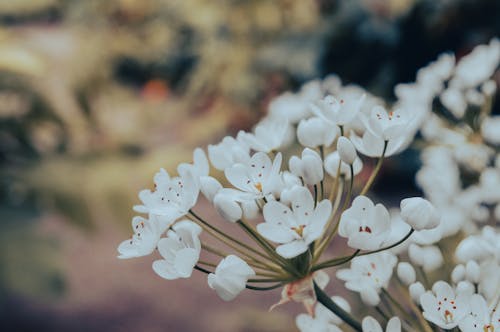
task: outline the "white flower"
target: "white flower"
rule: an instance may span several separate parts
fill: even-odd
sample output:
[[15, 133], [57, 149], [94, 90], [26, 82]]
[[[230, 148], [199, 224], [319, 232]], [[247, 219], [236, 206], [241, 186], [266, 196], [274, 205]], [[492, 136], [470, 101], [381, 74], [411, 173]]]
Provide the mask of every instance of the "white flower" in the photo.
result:
[[465, 317], [469, 309], [467, 296], [460, 294], [456, 296], [454, 291], [450, 285], [443, 281], [438, 281], [433, 286], [433, 293], [429, 291], [421, 295], [420, 299], [420, 303], [423, 309], [423, 314], [424, 318], [444, 329], [451, 329], [457, 326], [460, 321]]
[[368, 289], [374, 290], [378, 293], [381, 288], [387, 288], [389, 281], [392, 276], [393, 270], [397, 262], [396, 256], [386, 251], [364, 256], [359, 256], [352, 259], [350, 269], [342, 269], [338, 271], [336, 275], [338, 279], [346, 281], [345, 286], [348, 289], [358, 292], [362, 292]]
[[412, 284], [408, 287], [409, 293], [413, 301], [414, 302], [419, 305], [420, 305], [420, 296], [425, 293], [425, 289], [422, 283], [420, 282], [416, 282]]
[[353, 248], [365, 250], [374, 250], [380, 248], [390, 233], [390, 215], [386, 208], [381, 204], [374, 205], [372, 201], [365, 196], [357, 196], [353, 202], [350, 208], [343, 212], [340, 220], [339, 231], [340, 236], [348, 238], [348, 245]]
[[215, 273], [210, 273], [208, 276], [208, 283], [210, 287], [215, 290], [219, 297], [226, 301], [233, 300], [241, 291], [245, 289], [246, 283], [249, 277], [254, 276], [255, 274], [254, 270], [244, 261], [240, 258], [234, 255], [229, 255], [220, 262], [216, 268]]
[[443, 105], [452, 113], [455, 118], [459, 119], [463, 117], [467, 108], [467, 103], [462, 92], [455, 88], [449, 88], [443, 92], [440, 96], [440, 100]]
[[248, 199], [261, 198], [271, 194], [279, 183], [279, 177], [282, 158], [281, 154], [279, 152], [272, 163], [268, 155], [262, 152], [256, 152], [246, 164], [239, 163], [225, 169], [225, 173], [226, 177], [231, 184], [240, 190], [249, 194]]
[[200, 178], [200, 189], [202, 193], [207, 199], [209, 202], [213, 202], [214, 197], [217, 193], [218, 191], [222, 189], [222, 186], [218, 180], [213, 177], [209, 176], [203, 176], [201, 177]]
[[399, 278], [405, 285], [409, 285], [415, 282], [416, 280], [416, 272], [412, 265], [407, 262], [400, 262], [397, 267], [397, 274]]
[[250, 159], [250, 148], [244, 143], [239, 140], [237, 140], [232, 137], [226, 136], [219, 144], [215, 145], [208, 145], [208, 153], [210, 161], [215, 168], [222, 171], [236, 163], [241, 163], [246, 164]]
[[148, 220], [138, 216], [137, 216], [132, 219], [132, 227], [134, 231], [134, 235], [131, 239], [123, 241], [118, 247], [118, 252], [121, 254], [117, 257], [123, 259], [145, 256], [152, 253], [156, 247], [162, 233], [159, 228], [158, 224], [153, 220]]
[[143, 190], [139, 193], [139, 197], [143, 204], [134, 206], [134, 211], [142, 213], [149, 213], [150, 219], [154, 216], [157, 221], [158, 219], [160, 233], [162, 233], [176, 220], [186, 214], [195, 204], [197, 200], [199, 192], [199, 187], [191, 172], [187, 171], [182, 174], [178, 177], [171, 178], [165, 170], [161, 169], [155, 176], [155, 191]]
[[332, 124], [340, 126], [344, 126], [352, 122], [362, 107], [366, 95], [362, 95], [359, 99], [352, 98], [342, 99], [339, 101], [332, 96], [328, 96], [316, 104], [311, 104], [311, 109], [314, 114], [319, 117]]
[[342, 332], [342, 330], [336, 325], [329, 322], [318, 317], [313, 317], [307, 314], [299, 314], [296, 318], [296, 324], [300, 332]]
[[425, 272], [433, 271], [442, 266], [444, 260], [442, 254], [440, 250], [437, 246], [429, 246], [421, 247], [415, 244], [411, 244], [409, 247], [408, 252], [409, 257], [412, 263], [423, 268]]
[[240, 131], [237, 136], [238, 139], [248, 145], [253, 150], [267, 153], [280, 148], [288, 144], [289, 139], [288, 135], [292, 128], [287, 119], [277, 118], [267, 118], [259, 123], [255, 128], [254, 134], [243, 132], [245, 131]]
[[[344, 162], [340, 160], [339, 152], [335, 151], [327, 156], [325, 159], [324, 164], [325, 171], [331, 176], [335, 178], [337, 175], [338, 168], [340, 162], [340, 174], [338, 175], [344, 176], [348, 181], [351, 177], [350, 166]], [[361, 170], [363, 166], [361, 159], [358, 157], [354, 160], [353, 167], [353, 172], [356, 176]]]
[[357, 159], [357, 155], [356, 150], [354, 146], [350, 140], [344, 136], [340, 136], [337, 142], [337, 150], [342, 161], [348, 164], [352, 165], [355, 161]]
[[491, 116], [493, 117], [488, 117], [484, 119], [481, 125], [481, 133], [485, 140], [495, 145], [500, 145], [500, 116]]
[[302, 153], [302, 159], [296, 156], [292, 156], [289, 160], [289, 168], [291, 172], [297, 176], [302, 178], [305, 184], [313, 185], [318, 183], [322, 180], [324, 176], [323, 167], [323, 162], [319, 154], [313, 150], [305, 148]]
[[400, 204], [401, 212], [401, 216], [403, 220], [411, 226], [414, 230], [432, 229], [438, 226], [440, 221], [440, 216], [438, 212], [430, 202], [420, 197], [415, 197], [411, 198], [407, 198], [402, 200]]
[[498, 331], [500, 328], [500, 304], [497, 304], [496, 308], [492, 310], [489, 309], [485, 299], [480, 294], [472, 294], [469, 300], [470, 307], [469, 311], [465, 317], [459, 324], [459, 328], [464, 332], [479, 332]]
[[192, 176], [199, 184], [200, 178], [204, 176], [208, 176], [209, 172], [209, 165], [208, 160], [204, 151], [200, 148], [196, 148], [193, 153], [193, 164], [186, 163], [182, 163], [178, 166], [177, 170], [179, 174], [186, 174], [186, 172], [190, 172]]
[[400, 109], [388, 112], [381, 106], [375, 106], [372, 110], [369, 119], [365, 124], [367, 130], [371, 132], [375, 136], [381, 138], [385, 141], [395, 140], [405, 135], [413, 120], [413, 118], [409, 112], [402, 109]]
[[327, 147], [331, 145], [336, 137], [339, 133], [339, 129], [337, 126], [333, 126], [322, 119], [318, 117], [313, 117], [311, 118], [302, 120], [299, 124], [297, 130], [297, 137], [300, 144], [306, 147], [314, 148], [319, 146], [323, 146]]
[[381, 137], [374, 135], [370, 130], [366, 130], [362, 137], [359, 136], [352, 131], [349, 137], [351, 141], [359, 152], [364, 155], [371, 157], [380, 157], [384, 150], [384, 145], [387, 144], [384, 156], [387, 157], [393, 155], [397, 153], [401, 150], [407, 139], [406, 135], [402, 135], [399, 137], [386, 141]]
[[257, 225], [257, 230], [262, 236], [271, 241], [283, 244], [276, 248], [277, 253], [286, 258], [291, 258], [307, 251], [309, 244], [320, 237], [330, 216], [332, 206], [329, 200], [325, 199], [317, 204], [315, 209], [314, 202], [311, 192], [306, 188], [297, 186], [290, 192], [291, 208], [279, 202], [273, 201], [269, 202], [264, 206], [263, 213], [265, 222]]
[[231, 222], [235, 222], [241, 219], [243, 212], [241, 206], [230, 196], [232, 195], [225, 193], [223, 189], [222, 191], [215, 195], [213, 203], [216, 209], [221, 216], [225, 219]]
[[465, 88], [477, 86], [491, 77], [498, 66], [498, 63], [500, 59], [500, 42], [496, 37], [487, 45], [480, 45], [474, 48], [472, 52], [461, 58], [456, 67], [454, 76], [449, 85], [463, 87]]
[[[383, 330], [381, 326], [378, 322], [377, 320], [370, 316], [367, 316], [363, 319], [362, 324], [362, 331], [365, 332], [383, 332]], [[386, 328], [386, 332], [401, 332], [401, 322], [399, 318], [400, 317], [395, 316], [390, 319], [387, 324]]]
[[155, 272], [160, 276], [168, 280], [173, 280], [179, 278], [190, 278], [194, 267], [199, 259], [201, 247], [199, 236], [202, 230], [201, 227], [189, 220], [183, 220], [176, 223], [171, 230], [167, 232], [167, 237], [161, 239], [158, 243], [158, 249], [163, 259], [154, 261], [152, 267]]

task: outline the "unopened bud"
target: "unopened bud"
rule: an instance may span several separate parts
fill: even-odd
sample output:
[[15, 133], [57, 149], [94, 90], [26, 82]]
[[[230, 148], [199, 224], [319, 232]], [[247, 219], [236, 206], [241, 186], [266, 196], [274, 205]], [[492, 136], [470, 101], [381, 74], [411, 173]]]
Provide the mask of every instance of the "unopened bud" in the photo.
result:
[[476, 284], [479, 282], [480, 276], [480, 268], [477, 262], [475, 261], [468, 261], [465, 268], [465, 273], [466, 279], [472, 283]]
[[416, 280], [416, 274], [415, 270], [412, 265], [407, 262], [400, 262], [397, 267], [397, 274], [399, 278], [405, 285], [409, 285], [415, 282]]
[[221, 193], [215, 195], [213, 202], [216, 209], [221, 216], [225, 219], [231, 222], [235, 222], [240, 219], [241, 219], [242, 215], [242, 210], [239, 204], [232, 199], [229, 195]]
[[214, 178], [210, 176], [201, 176], [200, 179], [200, 189], [203, 195], [211, 202], [213, 202], [214, 197], [221, 188], [222, 190], [222, 186], [219, 182], [219, 181]]
[[420, 305], [420, 296], [425, 293], [425, 289], [421, 282], [415, 282], [409, 286], [409, 292], [412, 299], [415, 303]]
[[430, 202], [420, 197], [414, 197], [412, 198], [407, 198], [402, 200], [400, 204], [401, 212], [401, 216], [403, 220], [416, 230], [432, 229], [438, 226], [440, 221], [440, 215], [434, 207]]
[[356, 159], [357, 155], [355, 147], [349, 139], [343, 136], [340, 136], [337, 142], [337, 150], [342, 161], [350, 165], [352, 165]]

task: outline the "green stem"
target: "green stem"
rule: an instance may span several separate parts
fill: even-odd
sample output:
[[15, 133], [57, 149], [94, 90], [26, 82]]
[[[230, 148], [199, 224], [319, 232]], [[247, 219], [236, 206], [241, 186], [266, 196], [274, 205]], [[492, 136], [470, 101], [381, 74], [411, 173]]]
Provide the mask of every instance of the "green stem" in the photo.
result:
[[380, 170], [383, 163], [384, 158], [386, 150], [388, 145], [388, 141], [386, 141], [385, 140], [382, 154], [377, 163], [369, 178], [361, 192], [360, 195], [365, 195], [370, 188], [374, 181], [377, 175]]
[[245, 286], [247, 289], [259, 291], [263, 291], [272, 290], [280, 287], [283, 286], [283, 283], [279, 283], [277, 284], [272, 286], [266, 287], [259, 287], [248, 285]]
[[347, 324], [352, 327], [355, 331], [362, 332], [362, 328], [360, 323], [353, 317], [339, 306], [333, 302], [329, 296], [313, 281], [314, 287], [314, 291], [316, 295], [318, 301], [322, 304], [328, 309], [335, 314], [340, 318]]
[[387, 250], [397, 246], [406, 240], [412, 235], [415, 230], [412, 228], [402, 239], [395, 243], [389, 246], [385, 247], [376, 250], [365, 252], [358, 255], [361, 256], [362, 256], [371, 254]]
[[317, 265], [312, 268], [312, 271], [316, 271], [325, 268], [341, 265], [345, 263], [350, 261], [359, 254], [360, 250], [361, 249], [358, 249], [351, 255], [334, 259], [323, 262]]

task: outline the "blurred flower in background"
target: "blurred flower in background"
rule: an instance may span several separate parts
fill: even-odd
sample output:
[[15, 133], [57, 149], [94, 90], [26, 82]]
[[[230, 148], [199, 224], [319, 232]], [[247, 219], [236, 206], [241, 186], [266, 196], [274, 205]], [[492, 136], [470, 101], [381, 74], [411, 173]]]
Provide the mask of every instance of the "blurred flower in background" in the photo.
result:
[[[191, 160], [192, 148], [251, 127], [266, 111], [271, 99], [286, 90], [294, 90], [308, 80], [336, 73], [347, 83], [357, 83], [383, 98], [391, 98], [395, 83], [414, 81], [416, 71], [445, 50], [460, 55], [500, 34], [500, 4], [494, 1], [370, 0], [280, 0], [276, 1], [142, 0], [9, 0], [0, 2], [0, 266], [0, 329], [5, 330], [45, 331], [72, 330], [118, 331], [136, 329], [143, 331], [187, 330], [220, 331], [289, 331], [294, 325], [288, 314], [277, 311], [261, 315], [274, 302], [274, 294], [249, 296], [237, 306], [205, 306], [214, 299], [203, 276], [194, 277], [199, 286], [178, 281], [166, 283], [149, 271], [149, 261], [123, 263], [114, 259], [115, 247], [128, 233], [137, 193], [160, 167], [170, 170], [182, 161]], [[393, 182], [415, 191], [412, 180], [416, 165], [411, 153], [393, 163], [406, 163], [407, 174], [392, 173]], [[195, 322], [184, 309], [188, 307], [203, 309]], [[390, 184], [381, 195], [391, 196]], [[265, 299], [266, 305], [252, 304]], [[198, 286], [197, 292], [185, 291]], [[172, 297], [180, 305], [172, 306]]]

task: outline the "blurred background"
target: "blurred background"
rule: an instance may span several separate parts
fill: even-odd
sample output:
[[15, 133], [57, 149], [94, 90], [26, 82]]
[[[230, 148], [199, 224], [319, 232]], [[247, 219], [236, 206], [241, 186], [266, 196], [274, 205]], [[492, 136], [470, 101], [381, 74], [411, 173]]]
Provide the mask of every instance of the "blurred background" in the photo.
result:
[[[453, 51], [459, 56], [500, 34], [500, 1], [496, 0], [149, 0], [0, 0], [0, 331], [289, 331], [294, 329], [294, 314], [303, 309], [297, 304], [267, 313], [268, 307], [279, 299], [279, 290], [257, 294], [246, 292], [237, 299], [237, 305], [223, 303], [206, 285], [206, 276], [197, 274], [189, 280], [164, 281], [151, 270], [152, 257], [125, 261], [116, 260], [116, 246], [131, 235], [132, 205], [138, 203], [137, 191], [152, 186], [152, 176], [161, 166], [172, 172], [180, 161], [191, 161], [192, 148], [214, 142], [241, 129], [250, 129], [265, 113], [270, 99], [286, 90], [295, 90], [309, 80], [335, 73], [346, 83], [357, 83], [382, 98], [393, 99], [392, 88], [396, 83], [414, 81], [416, 71], [444, 51]], [[409, 172], [401, 183], [411, 187], [413, 174]], [[214, 212], [206, 206], [204, 214], [214, 216]]]

